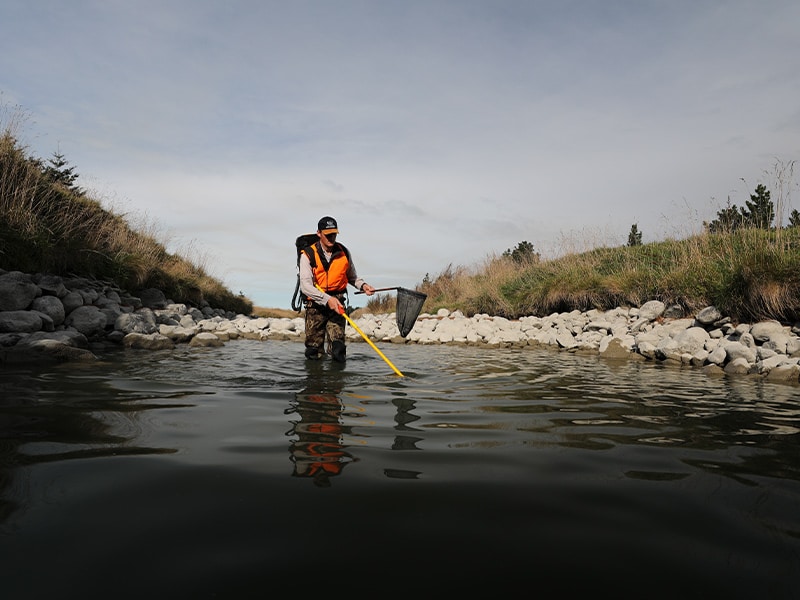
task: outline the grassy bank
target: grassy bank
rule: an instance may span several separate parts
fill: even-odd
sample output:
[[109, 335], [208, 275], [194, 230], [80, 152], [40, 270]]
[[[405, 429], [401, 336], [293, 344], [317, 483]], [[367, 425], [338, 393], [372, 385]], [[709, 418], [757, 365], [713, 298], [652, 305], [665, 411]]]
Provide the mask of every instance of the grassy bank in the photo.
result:
[[[741, 227], [733, 231], [712, 233], [714, 227], [683, 239], [566, 253], [558, 259], [541, 260], [537, 254], [505, 253], [501, 256], [490, 256], [475, 266], [450, 266], [415, 286], [429, 296], [422, 310], [433, 313], [440, 308], [459, 309], [468, 315], [483, 313], [514, 318], [596, 308], [604, 310], [622, 306], [639, 306], [649, 300], [660, 300], [670, 305], [680, 305], [689, 315], [710, 304], [740, 323], [772, 318], [787, 324], [800, 321], [800, 226], [769, 228]], [[110, 281], [131, 292], [148, 287], [161, 288], [172, 300], [198, 306], [203, 300], [215, 307], [239, 313], [269, 316], [297, 316], [293, 311], [255, 307], [247, 297], [235, 295], [201, 266], [184, 257], [168, 252], [155, 235], [133, 228], [123, 215], [114, 214], [74, 185], [71, 169], [59, 162], [49, 164], [30, 156], [8, 126], [0, 136], [0, 269], [84, 276]], [[394, 310], [395, 294], [380, 294], [369, 299], [365, 312], [385, 313]]]
[[130, 292], [149, 287], [159, 288], [175, 301], [198, 306], [205, 300], [213, 307], [250, 315], [253, 303], [244, 296], [234, 294], [220, 281], [207, 273], [204, 268], [181, 256], [168, 252], [163, 243], [148, 233], [135, 230], [124, 217], [113, 213], [70, 183], [69, 169], [59, 170], [28, 154], [8, 128], [0, 136], [0, 268], [25, 272], [46, 272], [61, 275], [75, 275], [111, 281]]
[[680, 240], [669, 240], [641, 245], [602, 248], [545, 261], [534, 257], [520, 262], [506, 256], [491, 256], [475, 267], [448, 267], [438, 275], [421, 283], [417, 288], [428, 295], [424, 310], [432, 312], [441, 307], [461, 309], [467, 315], [485, 313], [515, 318], [526, 315], [544, 316], [556, 312], [596, 309], [606, 310], [621, 306], [638, 306], [649, 300], [660, 300], [669, 305], [680, 305], [689, 314], [712, 304], [736, 321], [743, 322], [770, 319], [792, 324], [800, 320], [800, 227], [782, 229], [743, 228], [729, 233], [705, 233]]

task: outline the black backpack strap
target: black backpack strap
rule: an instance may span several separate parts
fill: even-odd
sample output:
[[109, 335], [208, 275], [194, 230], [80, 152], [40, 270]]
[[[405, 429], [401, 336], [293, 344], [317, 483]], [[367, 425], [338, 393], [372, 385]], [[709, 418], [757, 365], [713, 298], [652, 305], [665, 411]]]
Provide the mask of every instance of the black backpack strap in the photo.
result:
[[292, 297], [291, 308], [299, 313], [303, 305], [301, 294], [299, 293], [300, 283], [299, 265], [301, 253], [305, 251], [312, 265], [312, 269], [315, 268], [315, 263], [314, 252], [309, 247], [319, 240], [315, 232], [310, 234], [304, 234], [297, 237], [295, 242], [297, 254], [297, 269], [298, 267], [296, 286]]
[[312, 268], [315, 267], [314, 253], [306, 250], [312, 245], [318, 242], [318, 237], [316, 233], [304, 234], [297, 237], [295, 242], [297, 253], [297, 266], [299, 267], [300, 254], [305, 251], [312, 263]]
[[[306, 254], [309, 260], [312, 270], [316, 268], [316, 253], [312, 250], [312, 245], [308, 245], [300, 251]], [[299, 261], [299, 256], [298, 259]]]

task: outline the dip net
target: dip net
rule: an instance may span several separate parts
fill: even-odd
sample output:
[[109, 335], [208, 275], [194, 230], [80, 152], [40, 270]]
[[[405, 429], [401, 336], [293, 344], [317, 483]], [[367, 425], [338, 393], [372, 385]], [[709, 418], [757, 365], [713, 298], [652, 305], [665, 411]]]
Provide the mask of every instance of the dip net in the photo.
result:
[[396, 309], [396, 319], [398, 328], [401, 336], [405, 338], [413, 328], [417, 318], [427, 297], [426, 294], [400, 287], [397, 288]]

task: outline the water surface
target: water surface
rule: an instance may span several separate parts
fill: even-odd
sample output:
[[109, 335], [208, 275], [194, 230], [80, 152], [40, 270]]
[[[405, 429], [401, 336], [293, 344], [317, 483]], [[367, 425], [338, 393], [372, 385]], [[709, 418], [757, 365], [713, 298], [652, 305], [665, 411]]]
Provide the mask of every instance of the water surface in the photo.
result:
[[113, 352], [94, 365], [73, 364], [31, 368], [0, 364], [0, 573], [6, 598], [264, 598], [288, 589], [301, 597], [317, 594], [425, 597], [439, 591], [470, 597], [586, 593], [655, 598], [797, 598], [800, 581], [799, 388], [742, 377], [709, 377], [697, 370], [538, 349], [515, 350], [412, 345], [380, 347], [406, 377], [398, 377], [366, 344], [350, 343], [347, 365], [304, 361], [298, 342], [234, 341], [222, 348]]

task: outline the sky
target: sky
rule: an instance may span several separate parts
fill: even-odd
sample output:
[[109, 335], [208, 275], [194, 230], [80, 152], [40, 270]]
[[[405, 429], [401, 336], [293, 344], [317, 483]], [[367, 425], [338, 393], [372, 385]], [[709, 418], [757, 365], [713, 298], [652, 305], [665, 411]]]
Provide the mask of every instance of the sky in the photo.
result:
[[[0, 125], [12, 123], [31, 155], [47, 160], [60, 152], [80, 176], [76, 183], [111, 211], [120, 214], [261, 307], [289, 308], [296, 281], [295, 237], [314, 231], [322, 215], [338, 219], [341, 241], [351, 250], [359, 275], [375, 287], [412, 287], [453, 267], [479, 269], [487, 260], [528, 240], [545, 260], [599, 246], [623, 246], [634, 223], [645, 243], [695, 234], [729, 202], [743, 207], [758, 183], [766, 185], [784, 212], [800, 206], [793, 160], [800, 159], [800, 3], [795, 0], [372, 0], [2, 0], [0, 14]], [[363, 307], [366, 297], [350, 293], [351, 303]]]

